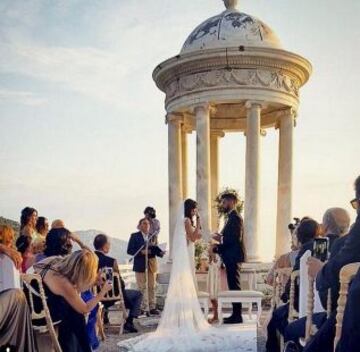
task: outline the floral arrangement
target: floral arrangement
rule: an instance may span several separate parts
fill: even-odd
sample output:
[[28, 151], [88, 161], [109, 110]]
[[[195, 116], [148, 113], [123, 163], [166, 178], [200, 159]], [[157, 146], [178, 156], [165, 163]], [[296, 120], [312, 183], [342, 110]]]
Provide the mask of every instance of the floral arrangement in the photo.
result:
[[[243, 206], [244, 202], [240, 198], [239, 193], [237, 190], [230, 188], [224, 188], [217, 196], [215, 200], [215, 207], [217, 211], [219, 219], [223, 217], [226, 218], [227, 214], [222, 207], [222, 195], [230, 193], [234, 195], [237, 200], [236, 209], [240, 214], [243, 210]], [[202, 240], [200, 240], [195, 243], [195, 264], [196, 270], [200, 270], [202, 267], [202, 263], [204, 260], [207, 261], [209, 260], [209, 256], [208, 252], [210, 244]]]
[[225, 194], [233, 194], [237, 200], [236, 209], [238, 213], [242, 213], [243, 209], [244, 202], [241, 199], [238, 191], [232, 188], [225, 188], [219, 193], [215, 199], [215, 206], [217, 210], [219, 218], [226, 217], [226, 213], [222, 207], [222, 196]]
[[195, 266], [196, 270], [199, 270], [201, 267], [201, 261], [205, 259], [207, 260], [208, 258], [208, 254], [209, 244], [203, 240], [198, 240], [200, 241], [195, 242]]

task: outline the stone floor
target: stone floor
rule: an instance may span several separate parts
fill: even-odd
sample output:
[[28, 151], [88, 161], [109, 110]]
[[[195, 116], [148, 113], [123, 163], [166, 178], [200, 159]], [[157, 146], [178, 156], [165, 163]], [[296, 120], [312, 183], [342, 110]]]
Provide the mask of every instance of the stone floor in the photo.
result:
[[[119, 336], [119, 329], [116, 327], [110, 327], [106, 329], [106, 335], [107, 337], [105, 341], [101, 343], [98, 352], [120, 352], [119, 348], [117, 347], [117, 343], [121, 340], [126, 339], [140, 335], [155, 330], [157, 324], [157, 320], [153, 318], [142, 318], [135, 323], [139, 331], [139, 334], [124, 334]], [[265, 343], [266, 339], [263, 328], [261, 326], [258, 330], [258, 347], [256, 352], [265, 352]], [[261, 320], [261, 324], [264, 320], [268, 313], [266, 310], [262, 315]], [[110, 315], [111, 322], [116, 324], [116, 316]]]

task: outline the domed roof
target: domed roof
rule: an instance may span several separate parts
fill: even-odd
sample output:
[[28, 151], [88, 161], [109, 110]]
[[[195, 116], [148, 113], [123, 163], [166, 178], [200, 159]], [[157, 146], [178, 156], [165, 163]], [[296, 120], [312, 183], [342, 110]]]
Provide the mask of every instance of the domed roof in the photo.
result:
[[237, 0], [224, 0], [227, 9], [219, 15], [209, 18], [194, 29], [185, 42], [180, 53], [186, 53], [199, 50], [245, 46], [259, 47], [282, 48], [278, 38], [271, 28], [257, 18], [238, 11], [236, 7]]

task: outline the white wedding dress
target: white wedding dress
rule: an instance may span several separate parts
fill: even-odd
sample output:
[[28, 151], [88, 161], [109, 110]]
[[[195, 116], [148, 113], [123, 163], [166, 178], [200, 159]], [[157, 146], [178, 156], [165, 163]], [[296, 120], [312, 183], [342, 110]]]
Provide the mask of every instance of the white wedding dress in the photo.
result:
[[227, 330], [223, 327], [219, 328], [211, 326], [205, 318], [199, 304], [194, 280], [193, 267], [193, 248], [188, 247], [185, 233], [184, 220], [184, 205], [179, 211], [174, 235], [173, 250], [173, 259], [169, 285], [164, 309], [156, 331], [119, 342], [120, 351], [145, 352], [249, 352], [256, 352], [256, 334], [240, 328]]

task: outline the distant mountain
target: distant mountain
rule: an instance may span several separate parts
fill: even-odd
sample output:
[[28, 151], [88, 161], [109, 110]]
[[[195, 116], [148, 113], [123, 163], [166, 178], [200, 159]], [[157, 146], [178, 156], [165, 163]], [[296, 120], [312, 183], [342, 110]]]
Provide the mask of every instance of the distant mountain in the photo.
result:
[[0, 216], [0, 225], [8, 225], [12, 227], [16, 233], [17, 234], [19, 234], [20, 230], [20, 224], [16, 221], [5, 218]]
[[[127, 243], [126, 241], [109, 236], [111, 244], [111, 251], [109, 255], [117, 259], [118, 263], [121, 264], [126, 263], [130, 257], [126, 254], [127, 248]], [[88, 230], [84, 231], [82, 230], [80, 231], [75, 231], [79, 236], [84, 244], [86, 244], [89, 248], [93, 250], [93, 241], [96, 235], [100, 233], [104, 233], [103, 231], [93, 230]], [[16, 221], [5, 218], [0, 216], [0, 225], [10, 225], [14, 229], [17, 234], [19, 234], [20, 228], [20, 224]], [[75, 245], [76, 250], [78, 245]]]
[[[111, 244], [111, 247], [109, 255], [117, 259], [118, 263], [123, 265], [131, 257], [127, 255], [127, 241], [108, 236]], [[88, 230], [84, 231], [83, 230], [79, 231], [73, 231], [78, 234], [82, 242], [87, 245], [90, 249], [94, 249], [93, 244], [94, 239], [96, 235], [104, 232], [96, 230]]]

